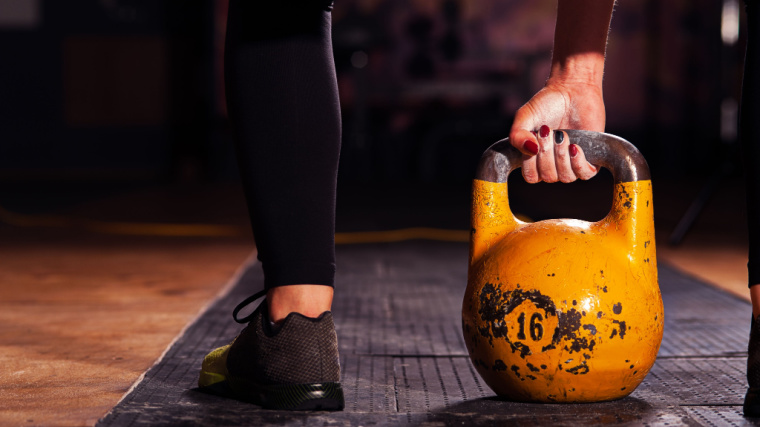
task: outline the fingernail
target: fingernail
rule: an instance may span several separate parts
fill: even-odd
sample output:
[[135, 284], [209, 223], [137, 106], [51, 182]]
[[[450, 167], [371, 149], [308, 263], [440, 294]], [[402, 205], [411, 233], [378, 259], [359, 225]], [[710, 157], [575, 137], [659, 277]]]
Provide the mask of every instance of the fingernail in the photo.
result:
[[550, 128], [546, 125], [542, 125], [539, 130], [540, 137], [545, 138], [549, 136], [550, 132]]
[[530, 140], [526, 140], [523, 145], [524, 149], [531, 153], [531, 154], [536, 155], [538, 154], [539, 149], [538, 145], [534, 142]]
[[569, 147], [569, 153], [571, 157], [575, 157], [578, 153], [578, 150], [577, 145], [573, 144], [572, 143]]
[[564, 133], [561, 131], [555, 130], [554, 133], [554, 137], [555, 143], [559, 145], [560, 144], [563, 142], [564, 138]]

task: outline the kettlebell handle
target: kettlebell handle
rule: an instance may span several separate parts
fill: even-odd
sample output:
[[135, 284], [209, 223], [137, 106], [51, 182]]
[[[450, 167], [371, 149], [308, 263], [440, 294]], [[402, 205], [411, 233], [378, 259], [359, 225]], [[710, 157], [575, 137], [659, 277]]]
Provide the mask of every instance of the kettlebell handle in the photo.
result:
[[[612, 172], [615, 183], [633, 182], [650, 179], [650, 172], [645, 159], [634, 145], [622, 138], [606, 133], [578, 130], [561, 130], [567, 134], [571, 142], [580, 146], [588, 162], [594, 165], [604, 167]], [[505, 183], [510, 173], [522, 166], [523, 154], [509, 143], [509, 137], [492, 144], [484, 153], [479, 163], [476, 173], [476, 179], [498, 183]]]

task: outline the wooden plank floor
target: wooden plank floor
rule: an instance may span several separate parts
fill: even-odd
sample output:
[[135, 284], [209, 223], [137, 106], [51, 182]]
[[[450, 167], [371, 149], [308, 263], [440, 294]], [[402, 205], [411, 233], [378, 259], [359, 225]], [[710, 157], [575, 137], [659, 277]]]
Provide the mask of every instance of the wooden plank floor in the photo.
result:
[[[86, 229], [80, 221], [57, 227], [25, 227], [0, 225], [0, 393], [0, 425], [92, 425], [115, 405], [144, 372], [154, 364], [168, 346], [205, 306], [209, 304], [253, 254], [255, 249], [246, 222], [247, 213], [239, 188], [155, 188], [86, 197], [77, 185], [68, 194], [64, 185], [54, 199], [67, 203], [47, 202], [50, 206], [38, 207], [47, 193], [30, 185], [28, 215], [10, 219], [21, 225], [36, 225], [41, 214], [58, 218], [111, 223], [115, 221], [231, 224], [243, 229], [239, 237], [160, 237], [105, 234]], [[21, 195], [6, 197], [12, 210], [23, 211]]]
[[725, 290], [749, 302], [749, 293], [747, 285], [747, 252], [748, 248], [746, 242], [738, 239], [730, 241], [724, 236], [710, 236], [702, 234], [692, 237], [680, 247], [675, 248], [664, 245], [658, 248], [658, 258], [667, 262], [671, 265], [708, 283]]
[[252, 243], [215, 239], [132, 238], [104, 236], [68, 236], [59, 234], [18, 240], [5, 237], [0, 244], [0, 367], [0, 423], [11, 425], [92, 425], [115, 405], [136, 380], [152, 365], [181, 330], [222, 290], [253, 251]]

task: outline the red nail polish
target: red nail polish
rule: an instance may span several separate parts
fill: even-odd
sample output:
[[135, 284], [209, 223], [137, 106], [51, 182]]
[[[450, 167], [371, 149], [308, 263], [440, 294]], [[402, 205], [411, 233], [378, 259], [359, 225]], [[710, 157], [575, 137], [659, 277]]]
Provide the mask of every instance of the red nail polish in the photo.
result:
[[570, 144], [568, 150], [571, 157], [575, 157], [576, 156], [578, 152], [578, 148], [577, 147], [575, 144]]
[[529, 152], [534, 155], [538, 154], [539, 149], [538, 145], [534, 142], [530, 140], [526, 140], [523, 145], [523, 148]]
[[545, 138], [549, 136], [550, 132], [550, 128], [546, 125], [542, 125], [539, 130], [539, 133], [542, 138]]

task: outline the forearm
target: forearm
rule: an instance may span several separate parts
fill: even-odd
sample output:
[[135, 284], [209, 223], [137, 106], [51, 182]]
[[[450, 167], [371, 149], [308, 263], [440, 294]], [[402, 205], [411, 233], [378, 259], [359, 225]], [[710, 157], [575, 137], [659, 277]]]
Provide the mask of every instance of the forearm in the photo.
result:
[[551, 69], [550, 80], [588, 84], [601, 88], [604, 68], [605, 53], [610, 22], [615, 0], [558, 0], [558, 9]]

